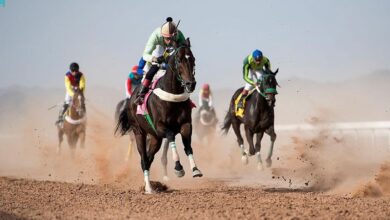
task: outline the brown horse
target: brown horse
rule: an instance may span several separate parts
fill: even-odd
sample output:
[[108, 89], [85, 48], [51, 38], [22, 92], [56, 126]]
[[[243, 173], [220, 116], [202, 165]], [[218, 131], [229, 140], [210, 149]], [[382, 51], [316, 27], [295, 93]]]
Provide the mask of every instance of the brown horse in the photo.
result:
[[[196, 84], [194, 67], [195, 65], [195, 59], [191, 51], [188, 37], [184, 45], [175, 45], [173, 50], [167, 59], [167, 69], [165, 75], [157, 82], [156, 87], [152, 92], [146, 102], [147, 109], [150, 114], [144, 115], [137, 114], [137, 104], [135, 104], [136, 97], [132, 95], [128, 108], [120, 114], [117, 125], [116, 132], [120, 132], [122, 135], [126, 134], [131, 130], [134, 132], [138, 151], [141, 157], [141, 167], [144, 173], [145, 189], [145, 193], [152, 193], [149, 177], [149, 171], [155, 155], [159, 150], [161, 146], [163, 138], [167, 138], [169, 145], [172, 149], [173, 159], [175, 163], [175, 173], [178, 177], [182, 177], [185, 173], [180, 161], [176, 148], [175, 137], [179, 132], [181, 134], [184, 150], [189, 159], [190, 164], [193, 177], [201, 177], [202, 174], [196, 165], [193, 156], [193, 151], [191, 146], [192, 126], [192, 121], [191, 117], [192, 107], [189, 97], [189, 93], [193, 92]], [[146, 144], [146, 136], [150, 136], [150, 144]], [[133, 93], [138, 94], [139, 87], [137, 87]]]
[[66, 135], [68, 144], [71, 150], [72, 158], [74, 155], [75, 149], [78, 141], [80, 140], [80, 147], [83, 148], [85, 143], [86, 129], [86, 116], [85, 99], [82, 91], [76, 89], [71, 103], [69, 108], [65, 116], [65, 119], [63, 123], [57, 124], [59, 142], [58, 149], [58, 153], [60, 153], [64, 134]]
[[[259, 169], [263, 169], [263, 167], [260, 152], [261, 146], [261, 142], [264, 132], [270, 135], [271, 139], [271, 144], [268, 156], [266, 160], [268, 168], [272, 163], [271, 159], [275, 140], [276, 140], [276, 135], [274, 129], [274, 114], [275, 96], [277, 92], [276, 88], [278, 84], [275, 77], [278, 71], [277, 69], [275, 72], [268, 71], [263, 74], [258, 86], [257, 86], [255, 91], [247, 98], [244, 108], [244, 116], [242, 117], [236, 116], [235, 108], [236, 108], [235, 102], [238, 96], [240, 95], [243, 88], [238, 89], [234, 94], [230, 102], [229, 108], [224, 121], [222, 129], [227, 133], [231, 125], [232, 125], [237, 138], [237, 141], [241, 150], [242, 158], [243, 163], [248, 164], [248, 155], [251, 156], [256, 154]], [[240, 124], [244, 124], [246, 136], [249, 146], [249, 152], [244, 149], [243, 139], [240, 130]], [[254, 134], [256, 134], [256, 143], [254, 146], [253, 139]]]

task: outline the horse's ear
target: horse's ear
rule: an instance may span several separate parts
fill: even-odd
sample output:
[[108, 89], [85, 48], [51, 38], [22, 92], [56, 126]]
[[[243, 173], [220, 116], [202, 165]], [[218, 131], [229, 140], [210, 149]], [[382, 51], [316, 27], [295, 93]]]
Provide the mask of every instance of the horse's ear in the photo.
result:
[[279, 69], [278, 67], [277, 70], [272, 74], [276, 75], [278, 73]]
[[190, 47], [191, 47], [190, 40], [191, 39], [187, 38], [186, 41], [187, 46]]

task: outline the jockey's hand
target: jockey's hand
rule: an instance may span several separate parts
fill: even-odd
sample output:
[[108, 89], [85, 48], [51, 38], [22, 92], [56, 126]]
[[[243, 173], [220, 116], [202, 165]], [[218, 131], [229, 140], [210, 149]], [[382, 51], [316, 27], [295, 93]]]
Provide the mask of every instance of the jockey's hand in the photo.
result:
[[152, 58], [152, 62], [154, 62], [160, 64], [164, 62], [164, 57], [162, 56], [158, 57], [154, 57]]

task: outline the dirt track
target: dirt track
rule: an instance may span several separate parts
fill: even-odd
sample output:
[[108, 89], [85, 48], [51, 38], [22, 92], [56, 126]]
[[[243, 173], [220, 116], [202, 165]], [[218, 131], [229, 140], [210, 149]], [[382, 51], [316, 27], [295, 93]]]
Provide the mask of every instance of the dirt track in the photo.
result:
[[390, 197], [372, 198], [355, 198], [331, 195], [321, 193], [245, 187], [237, 187], [227, 186], [224, 182], [203, 180], [205, 186], [197, 189], [182, 189], [178, 190], [172, 189], [166, 192], [153, 195], [145, 195], [139, 191], [113, 185], [91, 185], [7, 178], [1, 177], [0, 182], [0, 219], [22, 218], [43, 219], [74, 219], [78, 218], [87, 219], [122, 219], [126, 218], [137, 219], [258, 219], [274, 218], [301, 219], [323, 218], [325, 219], [346, 218], [388, 219], [390, 215]]

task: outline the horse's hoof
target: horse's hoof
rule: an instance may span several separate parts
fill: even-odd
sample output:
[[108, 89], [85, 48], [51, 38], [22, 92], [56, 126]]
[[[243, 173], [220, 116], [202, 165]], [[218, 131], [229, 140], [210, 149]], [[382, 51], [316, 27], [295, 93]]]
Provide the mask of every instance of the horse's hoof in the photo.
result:
[[182, 170], [178, 171], [179, 170], [175, 170], [175, 175], [180, 178], [181, 176], [182, 178], [185, 174], [185, 172], [183, 168]]
[[153, 190], [145, 190], [144, 194], [151, 195], [151, 194], [155, 194], [155, 191]]
[[272, 159], [268, 158], [267, 160], [266, 158], [266, 167], [268, 168], [272, 166]]
[[200, 170], [196, 167], [194, 167], [192, 173], [194, 178], [197, 177], [202, 177], [203, 175]]
[[246, 165], [248, 164], [248, 156], [247, 155], [243, 155], [241, 158], [243, 164]]
[[163, 179], [163, 181], [167, 182], [171, 179], [167, 176], [164, 176]]

